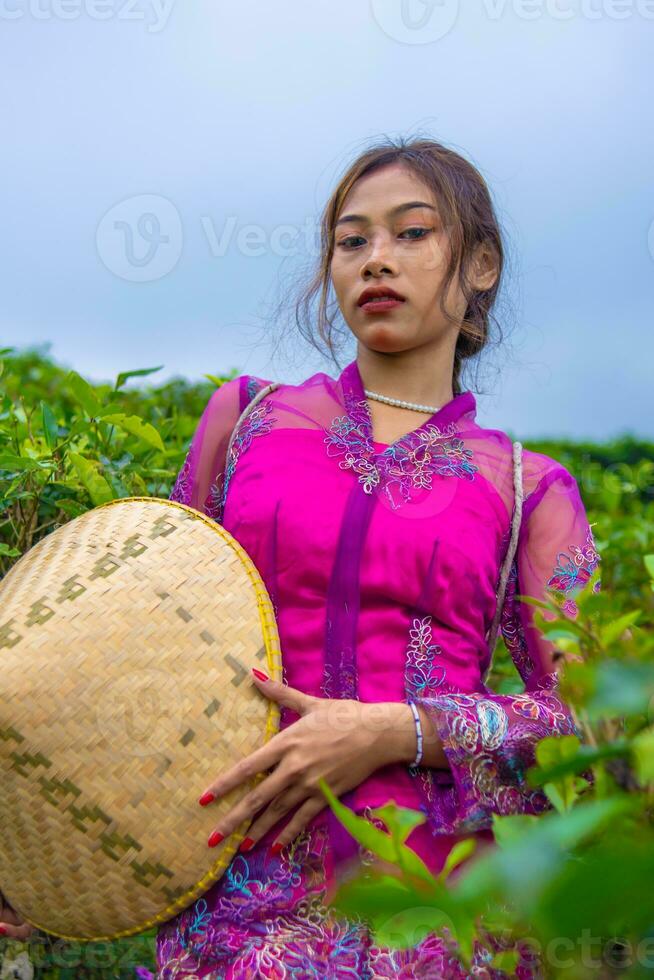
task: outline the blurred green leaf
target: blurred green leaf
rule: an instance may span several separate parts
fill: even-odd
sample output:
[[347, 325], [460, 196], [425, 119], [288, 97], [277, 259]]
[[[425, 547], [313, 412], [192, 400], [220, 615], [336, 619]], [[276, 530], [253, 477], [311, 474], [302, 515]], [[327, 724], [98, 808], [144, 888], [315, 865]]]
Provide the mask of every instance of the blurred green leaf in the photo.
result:
[[608, 624], [601, 629], [600, 636], [602, 643], [608, 646], [620, 637], [627, 628], [637, 622], [641, 615], [641, 610], [635, 610], [621, 616], [613, 622]]
[[88, 508], [82, 503], [72, 499], [62, 499], [58, 501], [58, 507], [72, 519], [84, 513]]
[[[478, 903], [482, 897], [491, 902], [508, 892], [524, 914], [528, 916], [538, 903], [542, 894], [556, 878], [568, 860], [570, 849], [584, 842], [639, 805], [634, 799], [617, 797], [611, 799], [590, 801], [561, 814], [555, 811], [542, 814], [538, 820], [514, 838], [510, 847], [487, 851], [463, 868], [454, 887], [457, 897]], [[507, 815], [503, 820], [512, 821], [515, 816]], [[520, 828], [524, 828], [524, 822], [520, 820]]]
[[47, 445], [51, 450], [55, 447], [58, 441], [58, 427], [55, 416], [46, 402], [41, 401], [42, 424]]
[[98, 472], [93, 463], [77, 453], [71, 451], [68, 456], [76, 470], [81, 482], [88, 492], [94, 505], [97, 506], [110, 500], [114, 499], [114, 495], [108, 483]]
[[636, 773], [641, 783], [654, 783], [654, 728], [650, 727], [636, 735], [632, 743], [632, 749], [634, 754], [636, 766]]
[[20, 555], [20, 551], [16, 548], [12, 548], [4, 543], [0, 543], [0, 554], [6, 555], [11, 557]]
[[[580, 746], [580, 740], [574, 735], [547, 737], [538, 742], [536, 749], [536, 757], [540, 767], [545, 768], [568, 762], [578, 757]], [[543, 787], [549, 799], [560, 812], [568, 811], [574, 803], [584, 780], [580, 781], [574, 773], [564, 775], [555, 781], [550, 779]]]
[[224, 384], [227, 379], [219, 377], [215, 375], [209, 373], [202, 375], [217, 386], [215, 387], [220, 387]]
[[393, 801], [372, 810], [373, 816], [378, 817], [384, 822], [394, 841], [398, 844], [403, 843], [415, 827], [425, 822], [426, 818], [423, 813], [397, 806]]
[[78, 403], [82, 406], [89, 416], [97, 418], [102, 410], [101, 404], [90, 384], [75, 371], [70, 371], [68, 377], [69, 384], [74, 397]]
[[445, 863], [441, 871], [437, 877], [439, 881], [443, 881], [449, 876], [451, 872], [469, 858], [473, 854], [477, 847], [477, 840], [473, 835], [460, 841], [456, 842], [448, 853]]
[[147, 444], [163, 451], [164, 447], [161, 437], [154, 427], [137, 416], [129, 416], [122, 414], [105, 415], [102, 421], [113, 424], [140, 439]]
[[45, 459], [37, 459], [24, 456], [20, 456], [9, 454], [0, 455], [0, 470], [4, 470], [9, 472], [22, 471], [34, 471], [51, 468], [55, 465], [51, 460]]
[[164, 365], [158, 365], [160, 366], [150, 368], [133, 370], [119, 373], [115, 385], [115, 390], [120, 389], [127, 380], [133, 377], [139, 377], [146, 376], [161, 370]]
[[585, 744], [581, 744], [576, 754], [561, 760], [550, 766], [539, 766], [531, 767], [526, 770], [526, 776], [528, 784], [534, 787], [558, 780], [570, 774], [576, 774], [584, 772], [594, 764], [609, 759], [628, 757], [630, 750], [630, 741], [624, 739], [616, 739], [609, 744], [605, 744], [595, 747]]
[[[324, 779], [319, 779], [319, 785], [333, 811], [353, 837], [383, 860], [391, 862], [396, 861], [401, 869], [406, 873], [432, 885], [436, 886], [436, 880], [426, 866], [414, 851], [400, 842], [402, 817], [398, 817], [396, 821], [390, 816], [390, 808], [397, 807], [394, 803], [386, 805], [386, 812], [396, 832], [395, 837], [381, 831], [366, 819], [358, 816], [335, 797]], [[419, 813], [420, 822], [425, 818]]]
[[590, 719], [622, 715], [631, 716], [645, 712], [654, 694], [654, 663], [619, 661], [608, 659], [597, 665], [594, 675], [594, 689], [585, 707]]
[[519, 952], [515, 950], [509, 951], [501, 951], [494, 954], [490, 961], [490, 965], [495, 969], [506, 972], [509, 976], [513, 976], [519, 962], [520, 958]]

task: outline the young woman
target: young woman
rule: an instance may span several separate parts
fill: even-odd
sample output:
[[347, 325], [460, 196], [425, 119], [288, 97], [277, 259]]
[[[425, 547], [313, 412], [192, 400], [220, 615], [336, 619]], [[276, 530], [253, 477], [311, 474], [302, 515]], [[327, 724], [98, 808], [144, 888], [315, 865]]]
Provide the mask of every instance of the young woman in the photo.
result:
[[[401, 951], [377, 946], [363, 922], [346, 919], [327, 906], [336, 884], [367, 857], [333, 817], [316, 782], [321, 777], [360, 815], [389, 800], [425, 812], [427, 819], [407, 840], [436, 874], [456, 840], [474, 833], [483, 847], [492, 845], [492, 813], [538, 813], [550, 805], [542, 792], [527, 787], [524, 771], [534, 762], [534, 744], [543, 736], [576, 731], [570, 711], [557, 695], [556, 652], [532, 624], [533, 607], [515, 600], [516, 593], [546, 598], [546, 587], [559, 589], [574, 617], [573, 588], [587, 581], [599, 561], [577, 483], [569, 471], [551, 457], [525, 450], [522, 459], [523, 507], [519, 538], [501, 613], [502, 634], [525, 685], [524, 695], [497, 695], [484, 683], [492, 658], [487, 637], [496, 612], [498, 579], [509, 541], [514, 501], [512, 442], [505, 432], [481, 426], [473, 393], [459, 386], [463, 361], [484, 349], [503, 268], [503, 243], [487, 186], [471, 163], [437, 142], [423, 139], [376, 145], [354, 161], [323, 211], [320, 266], [304, 297], [305, 309], [319, 296], [315, 329], [329, 350], [334, 352], [329, 289], [356, 344], [356, 355], [335, 378], [321, 372], [267, 393], [242, 421], [227, 459], [228, 442], [242, 411], [270, 380], [244, 374], [224, 384], [209, 399], [170, 498], [204, 511], [234, 535], [253, 559], [274, 603], [283, 654], [284, 685], [252, 673], [261, 694], [282, 703], [281, 731], [259, 751], [223, 774], [201, 792], [205, 806], [255, 772], [269, 770], [268, 776], [213, 829], [211, 847], [252, 816], [249, 834], [224, 876], [190, 907], [158, 929], [157, 974], [164, 980], [183, 977], [464, 977], [452, 935], [445, 928]], [[485, 932], [475, 946], [475, 977], [504, 977], [487, 965], [497, 940]], [[538, 962], [522, 947], [517, 977], [540, 976]], [[418, 735], [424, 736], [422, 760], [417, 753]]]

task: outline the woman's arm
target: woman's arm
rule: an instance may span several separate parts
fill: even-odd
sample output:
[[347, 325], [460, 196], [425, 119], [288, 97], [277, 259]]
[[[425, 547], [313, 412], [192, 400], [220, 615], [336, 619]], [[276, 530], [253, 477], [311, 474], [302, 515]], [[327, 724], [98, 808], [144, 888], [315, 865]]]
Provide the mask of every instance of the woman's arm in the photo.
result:
[[226, 457], [229, 441], [236, 423], [244, 409], [261, 387], [265, 386], [268, 382], [251, 375], [241, 375], [224, 383], [211, 394], [194, 431], [189, 449], [178, 473], [169, 499], [195, 508], [221, 524], [222, 518], [224, 484], [228, 462]]
[[[542, 789], [528, 786], [525, 771], [535, 764], [535, 746], [543, 737], [571, 734], [580, 736], [569, 708], [558, 694], [559, 674], [564, 662], [553, 642], [545, 639], [534, 623], [534, 606], [518, 601], [517, 594], [548, 600], [547, 589], [551, 589], [563, 599], [563, 612], [572, 619], [577, 613], [574, 596], [588, 581], [600, 561], [576, 480], [563, 466], [553, 459], [531, 493], [526, 496], [517, 553], [510, 575], [500, 624], [507, 648], [525, 684], [524, 692], [513, 695], [498, 694], [489, 689], [467, 693], [446, 691], [435, 697], [415, 698], [416, 704], [428, 714], [446, 755], [454, 781], [449, 791], [442, 787], [435, 804], [438, 810], [434, 815], [442, 832], [465, 832], [492, 827], [492, 813], [538, 813], [552, 806]], [[546, 620], [553, 614], [543, 611]]]
[[[383, 728], [379, 743], [379, 767], [392, 763], [412, 764], [416, 756], [417, 746], [417, 736], [414, 716], [408, 704], [404, 702], [384, 702], [383, 707], [387, 715], [387, 721]], [[443, 748], [442, 742], [435, 729], [428, 712], [424, 707], [418, 706], [423, 736], [423, 749], [422, 766], [449, 769], [449, 762]]]

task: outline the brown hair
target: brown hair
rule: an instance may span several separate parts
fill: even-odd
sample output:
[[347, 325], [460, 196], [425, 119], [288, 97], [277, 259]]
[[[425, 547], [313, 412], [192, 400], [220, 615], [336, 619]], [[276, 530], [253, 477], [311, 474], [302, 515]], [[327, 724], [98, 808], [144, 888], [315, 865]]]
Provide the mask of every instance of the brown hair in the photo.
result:
[[[461, 392], [460, 377], [463, 362], [479, 353], [488, 344], [491, 320], [497, 323], [492, 311], [500, 287], [505, 261], [502, 237], [487, 184], [477, 169], [459, 153], [432, 139], [418, 137], [394, 140], [385, 137], [359, 155], [344, 173], [323, 210], [320, 223], [320, 252], [317, 266], [295, 303], [295, 322], [302, 336], [321, 353], [329, 353], [336, 361], [333, 336], [336, 330], [329, 308], [330, 268], [334, 246], [334, 228], [347, 194], [358, 179], [388, 164], [402, 163], [430, 188], [439, 202], [444, 225], [450, 229], [451, 253], [440, 299], [441, 310], [446, 319], [453, 320], [444, 307], [444, 298], [457, 269], [460, 268], [461, 287], [467, 300], [467, 307], [456, 344], [452, 382], [454, 395]], [[468, 263], [476, 246], [483, 241], [489, 245], [495, 257], [498, 275], [493, 286], [485, 290], [474, 290], [467, 278]], [[315, 337], [315, 327], [326, 347], [326, 352]], [[317, 296], [318, 300], [317, 315], [312, 311]]]

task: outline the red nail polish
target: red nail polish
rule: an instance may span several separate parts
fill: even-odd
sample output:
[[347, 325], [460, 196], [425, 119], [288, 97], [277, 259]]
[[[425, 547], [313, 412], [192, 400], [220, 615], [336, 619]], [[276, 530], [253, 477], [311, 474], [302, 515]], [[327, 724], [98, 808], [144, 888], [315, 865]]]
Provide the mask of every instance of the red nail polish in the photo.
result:
[[208, 846], [211, 847], [215, 846], [219, 843], [224, 839], [224, 835], [218, 831], [214, 831], [208, 839]]
[[269, 680], [268, 675], [261, 671], [256, 668], [252, 668], [252, 673], [260, 680], [265, 681]]
[[284, 846], [281, 842], [275, 842], [270, 848], [271, 854], [275, 855], [279, 854]]
[[204, 806], [213, 801], [215, 798], [214, 794], [210, 792], [206, 792], [199, 798], [198, 803], [203, 806]]
[[0, 934], [5, 935], [6, 933], [6, 927], [4, 926], [0, 926]]
[[253, 838], [247, 837], [242, 841], [239, 847], [239, 851], [242, 852], [249, 851], [253, 846], [255, 842]]

